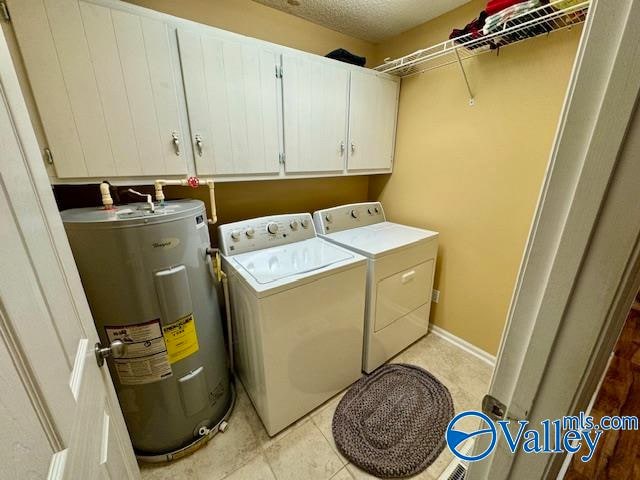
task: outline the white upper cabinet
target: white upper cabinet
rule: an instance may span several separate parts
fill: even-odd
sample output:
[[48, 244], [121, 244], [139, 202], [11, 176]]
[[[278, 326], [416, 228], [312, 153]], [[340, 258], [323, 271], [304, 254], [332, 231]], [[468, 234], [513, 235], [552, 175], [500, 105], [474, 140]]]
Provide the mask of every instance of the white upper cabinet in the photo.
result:
[[347, 166], [349, 172], [381, 170], [390, 172], [393, 162], [399, 89], [399, 79], [365, 70], [352, 70], [351, 75], [349, 129], [349, 154]]
[[306, 54], [284, 53], [283, 58], [283, 70], [282, 74], [283, 90], [284, 140], [286, 159], [285, 168], [287, 172], [295, 173], [316, 172], [341, 172], [345, 170], [349, 92], [349, 69], [342, 64]]
[[59, 178], [126, 177], [187, 173], [186, 154], [180, 150], [186, 131], [181, 121], [179, 102], [181, 91], [178, 69], [170, 54], [171, 28], [162, 21], [78, 0], [14, 0], [9, 3], [14, 26], [50, 149], [53, 154], [56, 173]]
[[53, 153], [53, 182], [95, 181], [110, 178], [143, 182], [164, 176], [211, 175], [223, 181], [271, 178], [388, 173], [392, 170], [399, 85], [399, 78], [199, 24], [115, 0], [6, 0], [45, 134], [46, 145]]
[[280, 167], [280, 146], [279, 121], [281, 114], [280, 101], [278, 93], [279, 83], [275, 69], [280, 67], [280, 53], [274, 48], [270, 48], [259, 42], [238, 42], [213, 36], [207, 28], [200, 32], [178, 29], [178, 39], [195, 159], [196, 170], [199, 175], [243, 175], [278, 174]]

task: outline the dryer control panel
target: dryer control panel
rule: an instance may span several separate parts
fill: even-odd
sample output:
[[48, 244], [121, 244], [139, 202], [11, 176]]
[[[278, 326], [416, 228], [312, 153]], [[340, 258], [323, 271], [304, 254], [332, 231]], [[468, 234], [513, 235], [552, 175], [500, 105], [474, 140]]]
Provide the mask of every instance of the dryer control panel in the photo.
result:
[[363, 203], [350, 204], [314, 212], [313, 218], [316, 229], [319, 234], [327, 234], [364, 226], [380, 223], [386, 221], [383, 208], [380, 202], [369, 202]]
[[314, 238], [316, 233], [311, 215], [307, 213], [279, 215], [256, 218], [223, 225], [218, 228], [220, 251], [227, 256], [249, 252]]

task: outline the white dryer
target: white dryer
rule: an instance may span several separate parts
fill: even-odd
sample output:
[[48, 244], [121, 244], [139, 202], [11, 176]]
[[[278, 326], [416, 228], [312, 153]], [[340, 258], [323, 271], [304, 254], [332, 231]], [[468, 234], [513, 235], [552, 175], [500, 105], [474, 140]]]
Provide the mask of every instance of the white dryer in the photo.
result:
[[223, 256], [223, 269], [228, 276], [231, 301], [236, 372], [270, 435], [274, 435], [360, 378], [363, 343], [363, 322], [365, 303], [366, 259], [360, 255], [317, 237], [310, 213], [264, 217], [225, 225], [219, 228], [219, 242]]
[[367, 289], [363, 361], [363, 370], [368, 374], [427, 333], [438, 244], [438, 233], [386, 221], [382, 205], [378, 202], [345, 205], [315, 212], [313, 218], [318, 234], [323, 238], [368, 258]]

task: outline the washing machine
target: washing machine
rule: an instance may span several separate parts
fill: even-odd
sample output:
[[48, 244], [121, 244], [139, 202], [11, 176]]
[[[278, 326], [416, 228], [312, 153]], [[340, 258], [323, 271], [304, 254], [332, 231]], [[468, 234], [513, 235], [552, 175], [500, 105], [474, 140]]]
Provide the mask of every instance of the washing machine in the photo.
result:
[[366, 305], [364, 324], [364, 346], [362, 367], [365, 372], [369, 373], [428, 333], [431, 300], [438, 245], [438, 233], [386, 221], [382, 204], [377, 202], [344, 205], [314, 212], [313, 220], [320, 237], [368, 258]]
[[356, 381], [361, 375], [361, 362], [363, 347], [363, 319], [365, 307], [366, 259], [359, 254], [317, 237], [311, 215], [306, 213], [264, 217], [223, 225], [218, 229], [223, 269], [228, 276], [236, 373], [244, 386], [269, 435], [274, 435]]

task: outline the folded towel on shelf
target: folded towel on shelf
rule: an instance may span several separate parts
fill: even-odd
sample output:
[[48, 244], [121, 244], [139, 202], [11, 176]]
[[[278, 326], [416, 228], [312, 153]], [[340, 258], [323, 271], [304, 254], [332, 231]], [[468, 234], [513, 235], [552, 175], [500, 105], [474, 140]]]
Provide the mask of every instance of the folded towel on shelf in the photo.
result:
[[495, 14], [488, 16], [485, 21], [482, 32], [485, 36], [499, 29], [515, 17], [538, 7], [542, 4], [541, 0], [530, 0], [518, 3], [504, 9]]
[[516, 4], [521, 3], [528, 0], [489, 0], [484, 10], [488, 16], [493, 15], [503, 10]]

